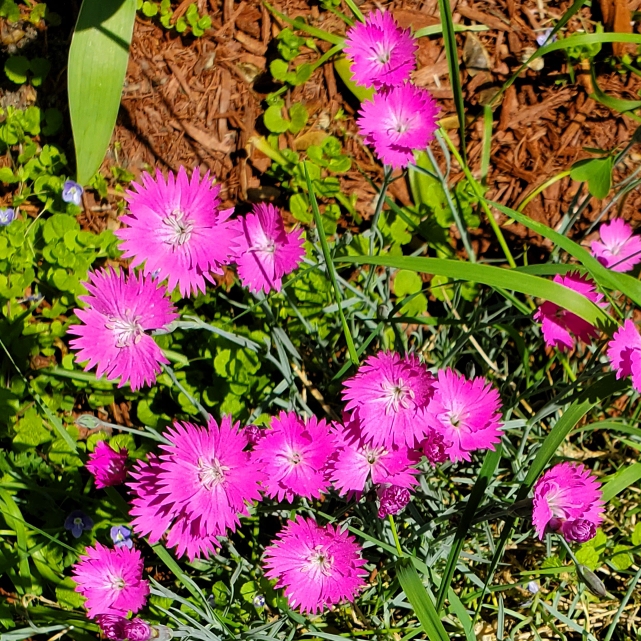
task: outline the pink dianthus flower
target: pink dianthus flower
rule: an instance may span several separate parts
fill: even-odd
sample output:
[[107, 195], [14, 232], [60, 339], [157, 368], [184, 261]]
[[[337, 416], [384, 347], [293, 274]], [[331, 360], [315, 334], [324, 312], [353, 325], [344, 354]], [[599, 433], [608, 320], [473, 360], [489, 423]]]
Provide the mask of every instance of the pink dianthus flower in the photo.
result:
[[70, 340], [70, 346], [78, 351], [77, 361], [88, 361], [85, 371], [96, 367], [96, 376], [104, 376], [109, 380], [120, 378], [119, 388], [129, 382], [133, 391], [145, 384], [150, 385], [154, 383], [163, 363], [169, 362], [151, 336], [147, 332], [164, 328], [176, 318], [177, 314], [163, 286], [153, 281], [150, 277], [132, 273], [127, 276], [110, 268], [89, 273], [89, 282], [83, 283], [90, 295], [78, 297], [89, 307], [74, 310], [82, 324], [72, 325], [67, 331], [79, 337]]
[[362, 549], [351, 535], [332, 525], [321, 527], [311, 518], [306, 519], [298, 515], [295, 521], [290, 521], [277, 536], [277, 540], [265, 550], [266, 577], [270, 579], [277, 579], [276, 588], [285, 588], [285, 594], [291, 607], [297, 607], [304, 613], [314, 613], [343, 600], [353, 601], [358, 591], [365, 585], [364, 578], [367, 574], [363, 567], [366, 561], [361, 557]]
[[420, 472], [410, 466], [417, 462], [411, 458], [410, 452], [405, 444], [386, 447], [369, 445], [364, 441], [359, 424], [354, 421], [345, 426], [335, 425], [336, 441], [336, 451], [332, 459], [330, 467], [333, 485], [340, 495], [355, 493], [360, 496], [369, 480], [374, 484], [388, 484], [405, 488], [411, 487], [418, 484], [415, 476]]
[[501, 404], [498, 392], [486, 379], [479, 377], [469, 380], [452, 369], [439, 370], [433, 398], [427, 410], [428, 420], [435, 431], [443, 436], [448, 457], [453, 461], [470, 460], [472, 451], [492, 449], [500, 441], [501, 429]]
[[239, 523], [239, 516], [248, 514], [246, 504], [260, 499], [259, 484], [262, 474], [251, 466], [249, 452], [244, 451], [248, 444], [247, 436], [238, 430], [238, 424], [233, 425], [230, 416], [224, 416], [219, 426], [212, 418], [206, 428], [177, 423], [164, 434], [170, 443], [159, 446], [164, 452], [159, 456], [150, 455], [147, 464], [138, 460], [132, 473], [135, 481], [129, 484], [134, 495], [132, 502], [132, 527], [140, 535], [149, 535], [150, 543], [155, 543], [167, 532], [167, 546], [176, 548], [178, 556], [186, 554], [190, 559], [211, 554], [220, 544], [216, 537], [226, 534], [227, 530], [234, 531]]
[[128, 453], [126, 448], [122, 448], [116, 451], [106, 441], [99, 441], [94, 450], [90, 455], [86, 466], [88, 470], [95, 478], [95, 484], [98, 489], [123, 483], [126, 477], [126, 464]]
[[641, 394], [641, 336], [633, 321], [627, 318], [622, 326], [617, 330], [608, 344], [607, 355], [610, 361], [612, 367], [616, 372], [616, 378], [620, 379], [624, 377], [631, 376], [634, 389]]
[[125, 198], [129, 205], [129, 213], [120, 219], [127, 226], [115, 231], [116, 236], [123, 241], [121, 245], [125, 258], [133, 258], [132, 267], [145, 263], [144, 274], [156, 274], [162, 282], [167, 279], [170, 292], [178, 286], [182, 297], [205, 290], [205, 278], [211, 280], [211, 273], [222, 274], [222, 266], [230, 262], [234, 254], [234, 243], [237, 233], [235, 225], [228, 219], [233, 210], [220, 210], [220, 185], [213, 184], [207, 171], [201, 182], [199, 169], [195, 168], [189, 181], [185, 168], [181, 166], [176, 176], [170, 171], [166, 183], [159, 169], [154, 178], [145, 171], [142, 175], [142, 184], [132, 183], [133, 189], [126, 192]]
[[604, 224], [599, 228], [600, 240], [591, 241], [591, 251], [604, 266], [618, 272], [625, 272], [631, 270], [637, 263], [641, 262], [641, 237], [633, 234], [632, 227], [621, 218], [616, 218]]
[[357, 123], [360, 133], [368, 145], [372, 146], [382, 162], [395, 168], [403, 168], [414, 161], [414, 150], [424, 150], [433, 137], [437, 126], [438, 106], [428, 91], [410, 84], [404, 84], [388, 90], [375, 93], [372, 99], [363, 103]]
[[[599, 481], [583, 464], [564, 462], [553, 467], [544, 473], [534, 486], [533, 513], [533, 523], [537, 534], [542, 541], [547, 527], [560, 531], [567, 539], [585, 542], [587, 534], [595, 535], [596, 529], [601, 523], [604, 506]], [[593, 524], [594, 528], [582, 522], [587, 521]]]
[[77, 584], [75, 591], [81, 594], [87, 599], [85, 604], [90, 618], [94, 618], [100, 615], [125, 615], [130, 611], [136, 613], [144, 607], [149, 591], [148, 582], [142, 579], [143, 563], [140, 551], [124, 547], [111, 549], [96, 542], [95, 547], [86, 548], [86, 556], [81, 556], [78, 562], [73, 566], [72, 577]]
[[396, 21], [389, 13], [378, 10], [369, 14], [364, 23], [359, 23], [347, 30], [344, 50], [347, 58], [352, 62], [351, 69], [355, 83], [368, 87], [373, 86], [377, 89], [394, 87], [408, 80], [416, 65], [415, 55], [418, 46], [410, 31], [401, 29]]
[[238, 247], [236, 259], [238, 275], [243, 285], [247, 287], [253, 292], [263, 291], [267, 293], [273, 290], [280, 291], [282, 286], [282, 277], [294, 271], [299, 265], [304, 255], [302, 230], [286, 232], [281, 214], [277, 208], [270, 204], [262, 203], [254, 206], [252, 212], [237, 221], [239, 235], [236, 241]]
[[433, 396], [435, 379], [415, 355], [400, 356], [396, 353], [380, 351], [377, 355], [371, 356], [360, 366], [355, 376], [344, 381], [343, 399], [347, 401], [345, 408], [347, 412], [354, 412], [359, 422], [364, 442], [375, 447], [382, 446], [404, 445], [411, 448], [426, 435], [429, 425], [426, 418], [426, 411]]
[[[588, 342], [598, 334], [595, 327], [575, 314], [564, 309], [551, 301], [544, 301], [534, 315], [533, 319], [542, 323], [541, 328], [546, 346], [554, 346], [563, 351], [570, 349], [574, 346], [573, 334], [583, 341]], [[603, 297], [597, 290], [592, 281], [576, 272], [564, 276], [556, 275], [553, 281], [571, 289], [583, 295], [596, 304], [600, 304]]]
[[328, 490], [329, 484], [327, 465], [329, 459], [334, 450], [334, 439], [325, 420], [314, 417], [304, 419], [291, 412], [280, 412], [279, 416], [271, 418], [270, 427], [253, 447], [252, 460], [266, 476], [263, 485], [268, 496], [283, 501], [293, 502], [295, 496], [307, 498], [318, 498]]

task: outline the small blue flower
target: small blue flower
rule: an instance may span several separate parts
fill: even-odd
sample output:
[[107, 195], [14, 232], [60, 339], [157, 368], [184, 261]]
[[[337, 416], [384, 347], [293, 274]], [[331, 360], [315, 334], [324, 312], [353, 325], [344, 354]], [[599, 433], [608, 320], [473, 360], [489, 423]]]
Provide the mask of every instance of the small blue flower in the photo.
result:
[[92, 529], [94, 524], [92, 519], [79, 510], [74, 510], [66, 519], [64, 525], [65, 529], [70, 530], [73, 537], [78, 538], [81, 536], [83, 531], [88, 531]]
[[528, 583], [527, 586], [528, 591], [532, 594], [537, 594], [540, 590], [540, 588], [537, 582], [533, 580]]
[[254, 597], [253, 601], [253, 605], [257, 608], [264, 607], [265, 603], [265, 599], [264, 595], [258, 594]]
[[126, 547], [130, 550], [133, 546], [133, 541], [131, 538], [131, 530], [124, 526], [113, 526], [110, 531], [110, 535], [115, 547], [118, 548], [122, 547]]
[[537, 44], [541, 47], [547, 44], [551, 44], [553, 42], [557, 41], [557, 37], [556, 33], [551, 39], [550, 36], [553, 30], [552, 28], [544, 29], [544, 32], [536, 36], [536, 40]]
[[67, 180], [64, 184], [62, 192], [62, 200], [68, 203], [72, 203], [77, 206], [80, 206], [83, 192], [83, 188], [77, 183], [71, 180]]
[[5, 209], [0, 209], [0, 226], [8, 226], [15, 218], [15, 210], [12, 208], [7, 208]]

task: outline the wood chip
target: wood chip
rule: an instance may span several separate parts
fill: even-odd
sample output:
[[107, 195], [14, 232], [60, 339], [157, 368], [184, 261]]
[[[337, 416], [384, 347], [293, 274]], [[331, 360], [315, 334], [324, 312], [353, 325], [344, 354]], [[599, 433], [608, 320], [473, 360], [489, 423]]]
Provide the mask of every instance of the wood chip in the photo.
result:
[[458, 5], [456, 11], [464, 17], [489, 27], [492, 29], [503, 31], [513, 31], [506, 17], [505, 21], [465, 5]]

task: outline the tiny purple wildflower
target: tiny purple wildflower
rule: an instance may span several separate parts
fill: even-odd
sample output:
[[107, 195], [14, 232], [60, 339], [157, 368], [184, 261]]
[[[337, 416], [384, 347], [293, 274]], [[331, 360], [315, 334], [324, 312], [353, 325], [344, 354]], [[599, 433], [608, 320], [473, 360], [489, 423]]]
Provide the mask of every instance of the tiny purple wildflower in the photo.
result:
[[83, 531], [90, 531], [94, 526], [93, 520], [81, 511], [79, 510], [75, 510], [67, 516], [64, 525], [65, 529], [70, 530], [73, 537], [79, 539]]
[[0, 226], [8, 226], [15, 218], [15, 210], [12, 208], [7, 208], [5, 209], [0, 209]]
[[122, 547], [126, 547], [130, 550], [133, 546], [133, 541], [131, 537], [131, 530], [124, 526], [113, 526], [110, 530], [110, 536], [113, 542], [115, 547], [119, 548]]
[[64, 184], [62, 192], [62, 197], [63, 201], [68, 203], [72, 203], [77, 206], [80, 206], [82, 197], [84, 191], [81, 185], [71, 180], [67, 180]]

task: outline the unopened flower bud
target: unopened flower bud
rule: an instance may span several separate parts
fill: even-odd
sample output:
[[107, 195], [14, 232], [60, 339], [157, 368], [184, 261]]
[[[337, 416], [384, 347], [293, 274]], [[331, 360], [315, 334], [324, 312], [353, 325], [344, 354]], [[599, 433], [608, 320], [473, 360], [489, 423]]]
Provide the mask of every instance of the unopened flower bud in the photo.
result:
[[151, 626], [147, 622], [140, 618], [135, 618], [125, 622], [125, 634], [128, 641], [149, 641], [153, 635]]
[[125, 626], [127, 621], [123, 616], [104, 614], [97, 617], [97, 622], [104, 638], [110, 641], [121, 641], [126, 638], [125, 631]]
[[407, 489], [392, 485], [384, 488], [378, 488], [377, 492], [380, 504], [378, 513], [378, 517], [382, 519], [389, 515], [393, 515], [399, 513], [409, 502], [411, 498], [410, 492]]
[[603, 583], [596, 574], [584, 565], [577, 565], [577, 572], [579, 577], [585, 584], [588, 589], [596, 596], [603, 598], [607, 596], [607, 591]]
[[591, 521], [584, 519], [577, 519], [573, 520], [567, 520], [563, 522], [560, 528], [561, 533], [566, 540], [580, 543], [584, 543], [596, 536], [596, 525]]
[[423, 440], [420, 445], [420, 449], [425, 456], [432, 465], [436, 465], [442, 463], [447, 459], [446, 446], [443, 436], [435, 431], [430, 429]]

